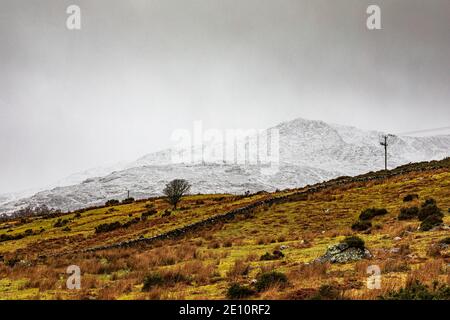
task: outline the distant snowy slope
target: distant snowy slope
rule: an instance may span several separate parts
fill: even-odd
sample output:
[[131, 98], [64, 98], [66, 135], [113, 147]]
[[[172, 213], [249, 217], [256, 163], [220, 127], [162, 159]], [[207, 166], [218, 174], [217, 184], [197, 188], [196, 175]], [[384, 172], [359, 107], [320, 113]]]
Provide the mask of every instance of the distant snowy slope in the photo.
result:
[[[146, 155], [133, 162], [119, 164], [115, 167], [99, 168], [74, 175], [59, 183], [59, 187], [39, 192], [32, 196], [21, 199], [0, 198], [0, 212], [11, 212], [28, 205], [46, 204], [51, 207], [68, 210], [104, 203], [108, 199], [114, 198], [123, 199], [129, 189], [133, 197], [138, 198], [160, 195], [165, 183], [176, 178], [183, 178], [191, 181], [193, 193], [242, 193], [248, 190], [252, 192], [263, 190], [271, 190], [297, 187], [330, 179], [342, 175], [355, 175], [370, 171], [378, 170], [384, 168], [384, 151], [379, 142], [383, 133], [374, 131], [366, 131], [351, 127], [304, 119], [297, 119], [282, 123], [268, 130], [278, 129], [279, 135], [279, 170], [273, 175], [263, 174], [257, 164], [237, 164], [232, 162], [204, 161], [174, 164], [171, 160], [173, 150], [168, 149]], [[389, 168], [412, 162], [440, 159], [450, 156], [450, 135], [428, 137], [408, 137], [392, 136], [389, 141]], [[213, 146], [207, 145], [202, 152]]]
[[72, 186], [60, 187], [38, 193], [32, 197], [13, 202], [3, 207], [4, 210], [10, 211], [16, 208], [30, 205], [46, 204], [50, 207], [66, 210], [71, 210], [86, 206], [100, 204], [111, 198], [122, 199], [126, 197], [128, 189], [133, 197], [139, 198], [160, 195], [164, 184], [173, 179], [181, 176], [192, 184], [192, 193], [242, 193], [248, 190], [253, 191], [265, 190], [274, 191], [276, 187], [285, 188], [293, 186], [304, 185], [313, 181], [324, 181], [336, 176], [337, 172], [328, 172], [313, 168], [289, 166], [284, 166], [274, 175], [262, 175], [258, 166], [251, 166], [245, 167], [229, 165], [212, 165], [171, 165], [138, 167], [112, 173], [104, 177], [88, 179], [83, 183]]
[[117, 171], [123, 170], [129, 167], [129, 162], [120, 162], [114, 165], [106, 166], [102, 166], [93, 168], [83, 171], [75, 173], [58, 181], [54, 183], [54, 187], [59, 187], [68, 186], [80, 183], [84, 181], [89, 178], [103, 176], [111, 173]]

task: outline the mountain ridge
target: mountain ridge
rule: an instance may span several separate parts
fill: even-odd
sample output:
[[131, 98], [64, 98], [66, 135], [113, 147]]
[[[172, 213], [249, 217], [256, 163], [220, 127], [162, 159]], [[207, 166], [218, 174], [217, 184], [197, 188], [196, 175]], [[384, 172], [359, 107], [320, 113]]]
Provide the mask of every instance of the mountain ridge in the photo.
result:
[[[329, 124], [320, 120], [309, 120], [299, 118], [270, 127], [267, 131], [276, 129], [279, 133], [279, 168], [272, 176], [261, 172], [262, 165], [241, 163], [223, 162], [171, 163], [172, 149], [167, 149], [145, 155], [133, 162], [123, 163], [115, 167], [115, 171], [97, 176], [85, 177], [78, 183], [41, 191], [32, 196], [0, 204], [0, 213], [11, 212], [30, 205], [34, 206], [43, 204], [62, 210], [73, 210], [87, 206], [100, 204], [111, 198], [123, 199], [130, 189], [132, 197], [139, 198], [160, 195], [164, 184], [174, 178], [183, 178], [192, 182], [192, 193], [243, 193], [247, 191], [254, 192], [262, 190], [271, 191], [281, 189], [298, 187], [327, 180], [341, 176], [350, 176], [384, 168], [384, 150], [379, 144], [379, 138], [384, 133], [376, 131], [366, 131], [353, 127], [335, 124]], [[392, 136], [389, 148], [389, 163], [391, 168], [411, 162], [425, 161], [442, 159], [450, 155], [450, 135], [427, 137], [412, 137]]]

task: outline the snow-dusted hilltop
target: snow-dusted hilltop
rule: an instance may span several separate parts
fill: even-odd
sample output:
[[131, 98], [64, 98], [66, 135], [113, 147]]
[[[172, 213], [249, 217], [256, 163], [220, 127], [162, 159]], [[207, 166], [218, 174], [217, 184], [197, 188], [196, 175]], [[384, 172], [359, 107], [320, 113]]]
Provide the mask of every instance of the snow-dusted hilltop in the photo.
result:
[[[7, 202], [0, 201], [0, 212], [10, 212], [29, 205], [45, 204], [50, 207], [66, 210], [71, 210], [87, 206], [101, 204], [111, 198], [124, 199], [129, 189], [133, 197], [138, 198], [160, 195], [165, 183], [176, 178], [186, 178], [192, 185], [191, 193], [242, 193], [248, 190], [252, 192], [263, 190], [271, 191], [277, 189], [297, 187], [326, 180], [343, 175], [354, 175], [384, 168], [384, 150], [379, 144], [382, 133], [373, 131], [364, 131], [352, 127], [330, 124], [320, 121], [298, 119], [282, 123], [266, 131], [278, 132], [279, 166], [270, 174], [261, 170], [260, 163], [237, 163], [233, 161], [194, 161], [190, 163], [183, 162], [173, 163], [173, 150], [169, 149], [147, 155], [131, 163], [117, 165], [112, 173], [106, 174], [104, 170], [90, 171], [71, 176], [69, 180], [76, 184], [58, 187], [37, 193], [33, 196]], [[389, 168], [412, 162], [440, 159], [450, 156], [450, 135], [427, 137], [406, 137], [394, 136], [389, 139]], [[201, 152], [208, 152], [207, 148], [200, 148]], [[103, 174], [99, 177], [95, 177], [97, 171]]]

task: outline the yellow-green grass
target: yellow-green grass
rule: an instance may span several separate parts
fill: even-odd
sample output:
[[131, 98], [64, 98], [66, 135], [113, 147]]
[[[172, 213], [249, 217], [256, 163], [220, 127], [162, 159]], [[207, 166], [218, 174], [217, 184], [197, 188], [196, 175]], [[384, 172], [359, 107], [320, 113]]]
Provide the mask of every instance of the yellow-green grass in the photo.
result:
[[[375, 298], [389, 289], [403, 286], [409, 277], [422, 277], [424, 281], [437, 280], [444, 282], [449, 280], [448, 269], [444, 268], [450, 259], [448, 250], [441, 250], [441, 256], [433, 257], [428, 254], [429, 246], [450, 235], [445, 229], [426, 232], [417, 231], [420, 221], [398, 221], [397, 217], [402, 206], [418, 205], [428, 197], [433, 197], [445, 214], [450, 206], [450, 172], [443, 170], [434, 171], [408, 174], [381, 181], [350, 184], [311, 194], [306, 200], [284, 203], [256, 209], [249, 217], [238, 217], [231, 221], [206, 228], [178, 239], [165, 241], [148, 247], [74, 255], [56, 259], [50, 259], [30, 265], [0, 266], [0, 274], [5, 282], [0, 284], [0, 298], [7, 299], [57, 298], [68, 299], [86, 298], [113, 299], [224, 299], [229, 284], [236, 281], [248, 286], [264, 270], [277, 270], [288, 275], [290, 285], [284, 289], [276, 288], [250, 298], [290, 298], [302, 290], [316, 290], [325, 283], [344, 286], [347, 298]], [[158, 234], [247, 204], [267, 196], [263, 195], [241, 198], [228, 195], [200, 195], [187, 197], [181, 205], [190, 209], [176, 211], [169, 218], [160, 218], [161, 213], [170, 206], [161, 199], [152, 201], [159, 213], [127, 229], [96, 235], [93, 229], [101, 223], [117, 221], [125, 222], [147, 210], [144, 202], [116, 206], [117, 211], [106, 214], [107, 208], [88, 210], [68, 224], [72, 231], [66, 232], [52, 226], [58, 219], [36, 220], [14, 228], [11, 233], [21, 233], [30, 228], [36, 230], [43, 226], [46, 232], [19, 240], [0, 243], [0, 251], [9, 256], [17, 255], [26, 260], [37, 244], [42, 244], [43, 250], [59, 252], [79, 247], [83, 248], [133, 238]], [[308, 264], [324, 253], [329, 245], [337, 243], [350, 234], [358, 234], [374, 256], [371, 260], [342, 264], [324, 265], [324, 271], [308, 269]], [[71, 264], [82, 266], [82, 291], [65, 290], [63, 279], [57, 278], [54, 286], [43, 286], [36, 277], [38, 267], [47, 272], [50, 279], [54, 272], [64, 279], [65, 267]], [[144, 275], [169, 271], [185, 273], [189, 281], [154, 288], [147, 292], [141, 292]], [[377, 226], [368, 234], [352, 232], [351, 226], [363, 209], [371, 207], [386, 208], [388, 215], [373, 218], [372, 223]], [[407, 265], [407, 270], [392, 268], [383, 274], [381, 291], [371, 291], [365, 287], [367, 265], [376, 264], [386, 269], [387, 262]], [[279, 248], [285, 246], [283, 259], [271, 261], [260, 261], [261, 255]], [[239, 259], [251, 267], [246, 275], [230, 276], [235, 264]], [[409, 203], [403, 203], [403, 197], [410, 193], [417, 193], [420, 200]], [[402, 246], [409, 247], [408, 253], [400, 255], [389, 251]], [[450, 216], [446, 214], [443, 221], [450, 225]], [[51, 242], [55, 247], [44, 246], [46, 241]], [[205, 204], [194, 204], [201, 199]], [[425, 266], [429, 272], [420, 272]], [[78, 236], [76, 243], [70, 241]]]
[[[30, 229], [36, 233], [17, 240], [0, 242], [0, 253], [9, 252], [39, 243], [44, 246], [46, 242], [62, 239], [69, 239], [62, 249], [68, 251], [77, 249], [84, 245], [96, 246], [136, 238], [140, 236], [154, 236], [188, 224], [203, 220], [207, 218], [250, 203], [264, 197], [264, 195], [255, 195], [243, 198], [230, 195], [195, 195], [185, 197], [181, 203], [178, 210], [172, 211], [170, 217], [161, 217], [165, 210], [171, 210], [170, 206], [162, 199], [152, 200], [90, 210], [81, 213], [77, 219], [73, 213], [53, 218], [28, 218], [29, 222], [22, 224], [18, 221], [0, 223], [0, 234], [16, 235], [21, 234]], [[141, 222], [126, 229], [112, 233], [95, 235], [95, 229], [98, 225], [115, 222], [124, 223], [134, 218], [140, 218], [142, 213], [148, 210], [145, 205], [153, 204], [158, 213], [148, 217], [146, 221]], [[71, 221], [66, 225], [58, 228], [53, 226], [60, 219], [67, 219]], [[64, 231], [65, 226], [70, 227], [70, 231]], [[200, 200], [205, 203], [197, 204]], [[7, 225], [14, 226], [7, 229]], [[38, 232], [43, 228], [44, 232]]]

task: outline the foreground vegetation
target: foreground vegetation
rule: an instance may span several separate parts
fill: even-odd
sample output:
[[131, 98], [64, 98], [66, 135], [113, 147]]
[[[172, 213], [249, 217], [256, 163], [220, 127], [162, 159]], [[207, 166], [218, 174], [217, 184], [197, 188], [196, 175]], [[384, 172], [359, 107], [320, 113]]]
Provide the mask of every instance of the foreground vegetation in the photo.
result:
[[[268, 198], [295, 192], [290, 190], [270, 194], [264, 193], [243, 196], [225, 195], [193, 195], [185, 197], [179, 202], [176, 210], [162, 198], [122, 202], [110, 201], [107, 206], [69, 213], [9, 220], [0, 223], [0, 299], [286, 299], [450, 299], [450, 269], [449, 229], [445, 226], [450, 224], [450, 171], [448, 166], [439, 169], [409, 172], [385, 179], [348, 183], [324, 189], [274, 205], [260, 206], [250, 212], [179, 237], [131, 247], [85, 252], [79, 250], [135, 239], [150, 237]], [[330, 246], [338, 243], [347, 243], [351, 246], [368, 248], [372, 257], [345, 263], [316, 262]], [[70, 264], [80, 266], [81, 274], [81, 290], [70, 290], [66, 288], [67, 268]], [[381, 273], [381, 288], [372, 290], [367, 287], [367, 266], [379, 266]]]

